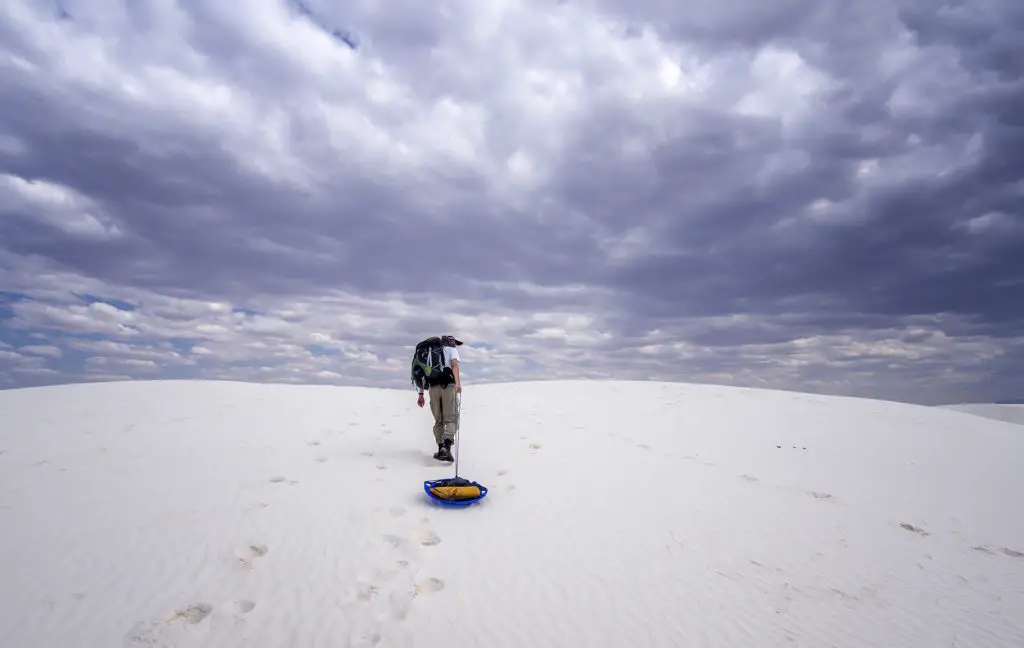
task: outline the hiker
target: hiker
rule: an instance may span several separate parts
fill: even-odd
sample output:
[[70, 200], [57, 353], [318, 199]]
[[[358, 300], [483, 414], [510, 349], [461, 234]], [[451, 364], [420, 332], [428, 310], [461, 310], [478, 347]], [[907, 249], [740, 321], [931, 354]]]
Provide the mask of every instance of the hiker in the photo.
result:
[[413, 361], [412, 378], [418, 389], [417, 405], [422, 408], [425, 404], [424, 395], [425, 389], [429, 391], [431, 411], [434, 419], [433, 432], [438, 451], [433, 455], [435, 459], [450, 462], [454, 460], [451, 450], [458, 427], [457, 394], [461, 394], [462, 390], [460, 367], [460, 359], [457, 347], [464, 343], [450, 334], [439, 337], [428, 338], [417, 345]]

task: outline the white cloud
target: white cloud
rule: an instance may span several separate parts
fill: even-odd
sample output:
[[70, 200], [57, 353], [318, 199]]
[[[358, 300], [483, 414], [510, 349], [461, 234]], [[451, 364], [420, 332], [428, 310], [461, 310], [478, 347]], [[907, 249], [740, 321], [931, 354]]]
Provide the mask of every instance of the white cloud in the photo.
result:
[[27, 345], [19, 348], [19, 352], [40, 356], [55, 358], [59, 358], [63, 355], [63, 351], [59, 347], [51, 345]]
[[102, 213], [102, 209], [87, 197], [70, 188], [43, 180], [27, 181], [20, 177], [0, 173], [0, 211], [27, 214], [50, 226], [59, 229], [69, 236], [90, 239], [113, 239], [121, 237], [123, 233], [111, 219]]

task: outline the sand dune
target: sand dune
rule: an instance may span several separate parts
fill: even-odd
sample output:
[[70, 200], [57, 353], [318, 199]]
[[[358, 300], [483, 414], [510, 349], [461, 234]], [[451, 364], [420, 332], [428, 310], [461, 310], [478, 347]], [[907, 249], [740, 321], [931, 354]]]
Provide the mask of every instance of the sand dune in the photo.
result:
[[995, 420], [1024, 425], [1024, 405], [1010, 404], [998, 404], [971, 403], [967, 404], [962, 404], [941, 406], [946, 409], [967, 413]]
[[423, 494], [422, 480], [451, 474], [452, 467], [432, 460], [429, 410], [416, 408], [413, 391], [199, 382], [111, 383], [0, 391], [0, 633], [4, 646], [31, 648], [139, 646], [193, 647], [486, 646], [493, 648], [564, 646], [823, 647], [1024, 646], [1024, 516], [1020, 515], [1024, 438], [1014, 426], [949, 410], [878, 401], [694, 385], [569, 382], [468, 386], [463, 401], [460, 472], [491, 487], [482, 504], [462, 511], [435, 508]]

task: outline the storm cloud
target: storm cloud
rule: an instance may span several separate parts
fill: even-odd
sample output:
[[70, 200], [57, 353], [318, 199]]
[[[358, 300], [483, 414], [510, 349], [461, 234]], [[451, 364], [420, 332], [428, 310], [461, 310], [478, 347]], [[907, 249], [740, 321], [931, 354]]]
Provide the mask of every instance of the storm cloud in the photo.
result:
[[411, 345], [426, 336], [451, 331], [465, 340], [466, 382], [585, 377], [697, 381], [937, 403], [1017, 398], [1024, 394], [1024, 54], [1024, 5], [1013, 0], [820, 2], [728, 0], [697, 6], [662, 1], [390, 3], [254, 0], [242, 10], [229, 3], [67, 0], [52, 4], [13, 0], [0, 9], [0, 385], [7, 387], [113, 378], [199, 378], [406, 386]]

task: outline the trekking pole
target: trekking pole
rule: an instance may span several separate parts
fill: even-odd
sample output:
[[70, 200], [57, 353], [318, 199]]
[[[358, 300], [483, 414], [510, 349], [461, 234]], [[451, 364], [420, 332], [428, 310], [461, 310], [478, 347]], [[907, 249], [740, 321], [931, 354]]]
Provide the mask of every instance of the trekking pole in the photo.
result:
[[461, 428], [460, 424], [461, 412], [461, 394], [457, 394], [456, 402], [455, 423], [455, 478], [458, 478], [459, 447], [461, 438]]

